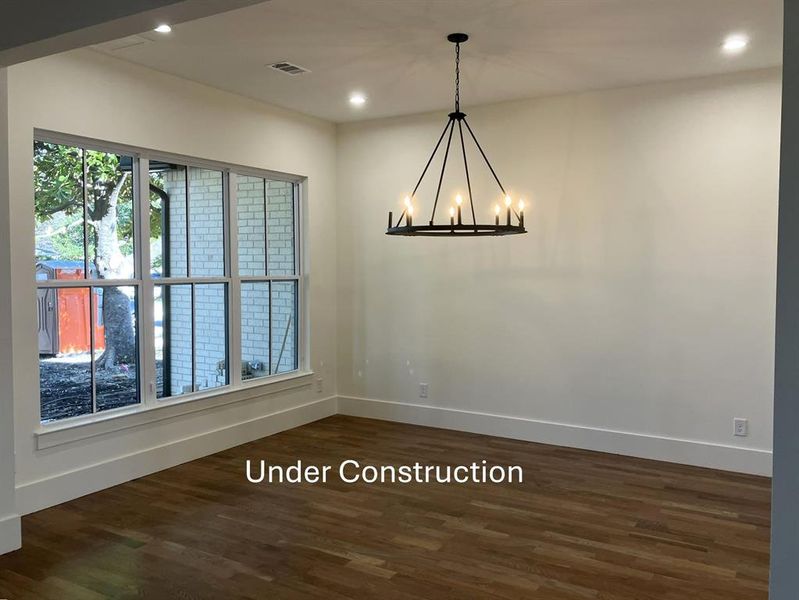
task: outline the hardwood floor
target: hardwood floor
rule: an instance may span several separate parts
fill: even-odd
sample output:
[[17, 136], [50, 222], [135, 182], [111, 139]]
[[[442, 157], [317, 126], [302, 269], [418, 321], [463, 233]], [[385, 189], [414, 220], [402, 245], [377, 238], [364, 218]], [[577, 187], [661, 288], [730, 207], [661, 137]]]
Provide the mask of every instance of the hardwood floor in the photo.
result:
[[[436, 429], [336, 416], [109, 489], [23, 518], [24, 549], [0, 558], [0, 597], [10, 600], [132, 598], [230, 599], [317, 598], [333, 599], [522, 598], [553, 600], [767, 600], [770, 483], [768, 479]], [[250, 484], [245, 477], [246, 458], [288, 465], [299, 459], [308, 464], [335, 464], [350, 457], [369, 464], [467, 464], [478, 460], [524, 466], [523, 485], [345, 484], [335, 477], [326, 484]]]

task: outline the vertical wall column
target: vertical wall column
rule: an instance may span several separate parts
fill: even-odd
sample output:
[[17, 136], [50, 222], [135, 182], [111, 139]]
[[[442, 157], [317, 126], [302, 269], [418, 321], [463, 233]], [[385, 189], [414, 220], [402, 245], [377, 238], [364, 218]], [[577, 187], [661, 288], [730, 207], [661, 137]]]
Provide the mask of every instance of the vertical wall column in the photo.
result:
[[20, 547], [20, 519], [16, 509], [15, 494], [15, 470], [12, 363], [13, 357], [11, 325], [12, 319], [11, 311], [12, 307], [11, 289], [10, 194], [8, 95], [7, 69], [0, 67], [0, 554], [16, 549]]
[[796, 568], [799, 554], [799, 166], [799, 60], [799, 3], [785, 2], [785, 14], [781, 160], [779, 211], [778, 264], [775, 375], [773, 509], [772, 519], [771, 600], [795, 600], [799, 594], [799, 572]]

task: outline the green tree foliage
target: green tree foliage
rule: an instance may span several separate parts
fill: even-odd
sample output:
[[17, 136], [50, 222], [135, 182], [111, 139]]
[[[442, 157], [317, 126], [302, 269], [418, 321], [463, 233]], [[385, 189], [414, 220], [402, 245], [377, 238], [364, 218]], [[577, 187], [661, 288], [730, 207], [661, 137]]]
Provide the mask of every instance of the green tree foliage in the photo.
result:
[[[93, 224], [98, 222], [107, 214], [109, 198], [121, 178], [127, 175], [120, 169], [120, 155], [45, 142], [35, 141], [34, 146], [34, 166], [35, 212], [37, 229], [50, 225], [50, 248], [37, 248], [37, 258], [56, 258], [70, 260], [83, 260], [83, 159], [85, 154], [87, 174], [87, 208], [90, 242], [97, 233]], [[133, 251], [132, 242], [133, 224], [132, 177], [128, 175], [119, 196], [129, 200], [119, 204], [117, 210], [117, 233], [123, 254], [130, 256]], [[150, 228], [152, 239], [161, 236], [161, 198], [155, 193], [151, 193]]]

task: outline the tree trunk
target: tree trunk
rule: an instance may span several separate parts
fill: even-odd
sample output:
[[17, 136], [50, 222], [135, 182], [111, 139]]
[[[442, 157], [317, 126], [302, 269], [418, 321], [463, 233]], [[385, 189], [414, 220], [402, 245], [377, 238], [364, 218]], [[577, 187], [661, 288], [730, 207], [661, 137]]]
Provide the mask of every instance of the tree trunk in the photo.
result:
[[125, 365], [136, 364], [136, 346], [129, 297], [117, 287], [104, 287], [103, 292], [103, 305], [102, 310], [105, 334], [105, 350], [102, 356], [96, 361], [96, 367], [108, 369], [118, 365]]
[[[104, 287], [102, 312], [105, 332], [105, 352], [96, 362], [96, 367], [109, 369], [115, 366], [136, 363], [136, 344], [129, 298], [119, 287]], [[129, 174], [124, 173], [107, 198], [97, 199], [94, 207], [93, 222], [96, 234], [95, 261], [98, 278], [103, 279], [121, 278], [124, 258], [120, 248], [117, 230], [118, 218], [117, 208], [119, 196]]]

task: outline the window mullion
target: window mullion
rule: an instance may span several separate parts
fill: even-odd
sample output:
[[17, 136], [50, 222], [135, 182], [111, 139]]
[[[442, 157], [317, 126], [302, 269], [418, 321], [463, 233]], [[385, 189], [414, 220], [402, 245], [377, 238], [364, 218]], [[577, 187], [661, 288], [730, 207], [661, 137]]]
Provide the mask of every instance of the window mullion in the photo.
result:
[[96, 344], [97, 346], [95, 323], [97, 317], [95, 309], [94, 294], [90, 273], [89, 242], [88, 183], [88, 173], [87, 148], [81, 148], [82, 164], [82, 192], [83, 214], [83, 244], [84, 262], [83, 283], [88, 283], [89, 323], [89, 352], [90, 374], [90, 390], [92, 410], [92, 414], [97, 414], [96, 367]]
[[192, 392], [198, 391], [196, 382], [197, 378], [196, 356], [197, 352], [197, 338], [196, 331], [197, 327], [196, 310], [196, 286], [192, 283], [190, 287], [191, 297], [191, 352], [192, 356], [191, 365], [191, 370], [192, 374], [191, 379], [191, 388]]
[[269, 309], [268, 330], [268, 345], [269, 365], [268, 374], [273, 375], [272, 367], [273, 363], [273, 341], [272, 337], [273, 329], [273, 313], [272, 309], [273, 301], [272, 294], [273, 290], [271, 280], [268, 283], [268, 305]]
[[140, 279], [86, 279], [62, 280], [49, 279], [35, 282], [38, 288], [82, 288], [91, 285], [99, 287], [116, 287], [135, 286], [140, 283]]
[[[270, 219], [269, 215], [268, 186], [266, 179], [264, 179], [263, 189], [264, 207], [264, 276], [270, 275], [269, 262], [269, 225]], [[268, 325], [267, 338], [268, 356], [269, 364], [267, 372], [270, 377], [273, 373], [273, 342], [272, 338], [273, 324], [273, 315], [272, 306], [273, 302], [272, 295], [272, 284], [270, 279], [267, 284], [268, 294]]]
[[96, 291], [94, 287], [88, 287], [89, 299], [89, 318], [90, 340], [90, 366], [91, 388], [92, 415], [97, 413], [97, 397], [96, 364], [96, 346], [97, 342], [96, 338], [95, 325], [97, 317], [95, 309], [94, 295]]
[[191, 168], [187, 165], [185, 169], [185, 209], [186, 219], [185, 223], [186, 229], [186, 270], [187, 278], [192, 278], [191, 259], [191, 220], [190, 197], [190, 186], [191, 182], [189, 172]]
[[85, 148], [81, 148], [82, 164], [82, 192], [83, 214], [83, 243], [84, 265], [84, 279], [90, 279], [89, 260], [89, 242], [88, 223], [89, 219], [88, 210], [88, 167], [86, 155], [87, 151]]
[[294, 229], [293, 247], [295, 262], [294, 274], [296, 278], [295, 289], [295, 312], [296, 316], [295, 333], [296, 366], [300, 369], [307, 368], [311, 365], [307, 355], [310, 344], [306, 340], [306, 305], [303, 262], [305, 258], [302, 234], [302, 220], [304, 216], [302, 209], [302, 199], [305, 189], [300, 183], [293, 183], [293, 193]]
[[241, 283], [239, 275], [240, 271], [238, 257], [238, 210], [237, 177], [235, 173], [227, 173], [225, 190], [227, 194], [226, 211], [227, 238], [228, 242], [226, 247], [228, 275], [230, 281], [227, 292], [228, 308], [228, 370], [229, 383], [233, 388], [241, 386], [241, 362], [242, 358], [241, 323]]
[[157, 372], [155, 361], [154, 289], [154, 285], [151, 274], [150, 225], [149, 159], [141, 157], [137, 162], [134, 182], [139, 181], [135, 187], [136, 195], [134, 213], [137, 235], [136, 239], [137, 247], [135, 254], [137, 259], [138, 277], [141, 281], [138, 297], [138, 319], [137, 328], [140, 342], [139, 351], [140, 396], [142, 404], [151, 405], [156, 402]]

